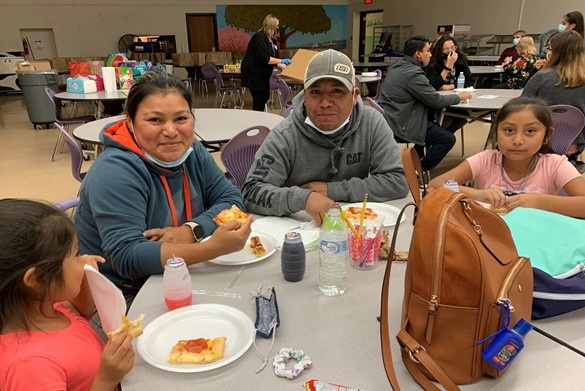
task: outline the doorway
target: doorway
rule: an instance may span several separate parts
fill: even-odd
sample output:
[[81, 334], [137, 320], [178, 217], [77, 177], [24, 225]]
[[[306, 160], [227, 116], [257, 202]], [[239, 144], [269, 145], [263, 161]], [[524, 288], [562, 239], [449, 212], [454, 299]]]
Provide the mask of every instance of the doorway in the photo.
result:
[[381, 26], [383, 25], [383, 10], [374, 10], [372, 11], [368, 11], [360, 12], [359, 53], [359, 60], [366, 62], [370, 53], [371, 53], [378, 43], [379, 42], [374, 42], [374, 27]]
[[20, 34], [23, 44], [24, 60], [32, 61], [42, 59], [50, 59], [57, 58], [58, 55], [53, 30], [52, 28], [36, 28], [32, 29], [20, 29]]
[[187, 27], [189, 50], [190, 53], [199, 52], [207, 52], [217, 50], [218, 46], [217, 24], [216, 15], [214, 14], [187, 14]]

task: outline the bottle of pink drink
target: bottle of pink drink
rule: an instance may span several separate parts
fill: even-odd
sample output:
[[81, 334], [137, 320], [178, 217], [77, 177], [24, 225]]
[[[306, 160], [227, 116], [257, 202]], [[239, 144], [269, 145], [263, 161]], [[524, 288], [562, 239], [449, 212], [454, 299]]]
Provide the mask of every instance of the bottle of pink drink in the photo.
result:
[[174, 257], [167, 260], [163, 276], [163, 285], [165, 301], [168, 309], [172, 310], [192, 304], [192, 286], [191, 277], [185, 262], [182, 258]]

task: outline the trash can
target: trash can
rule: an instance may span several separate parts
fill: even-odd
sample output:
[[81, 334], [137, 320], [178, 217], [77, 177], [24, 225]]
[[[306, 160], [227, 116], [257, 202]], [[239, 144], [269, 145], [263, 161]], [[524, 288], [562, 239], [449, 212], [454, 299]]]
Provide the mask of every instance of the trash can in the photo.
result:
[[49, 127], [55, 120], [55, 108], [52, 102], [45, 92], [45, 87], [48, 87], [58, 92], [57, 70], [45, 71], [17, 71], [18, 81], [24, 97], [29, 119], [33, 124], [36, 130], [45, 127]]

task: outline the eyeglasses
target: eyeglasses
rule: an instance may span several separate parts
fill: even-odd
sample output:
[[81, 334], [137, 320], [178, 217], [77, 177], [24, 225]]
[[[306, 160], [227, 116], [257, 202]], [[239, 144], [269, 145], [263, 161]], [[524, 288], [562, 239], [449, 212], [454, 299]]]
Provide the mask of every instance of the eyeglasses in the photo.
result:
[[443, 50], [444, 55], [445, 54], [448, 54], [452, 52], [456, 52], [457, 50], [457, 46], [452, 46], [451, 48]]

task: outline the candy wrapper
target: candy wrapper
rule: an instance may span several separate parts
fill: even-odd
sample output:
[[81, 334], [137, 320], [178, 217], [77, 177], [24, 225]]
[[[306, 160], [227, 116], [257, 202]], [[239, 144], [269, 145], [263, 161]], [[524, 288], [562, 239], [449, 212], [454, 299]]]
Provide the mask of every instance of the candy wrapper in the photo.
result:
[[305, 386], [308, 391], [367, 391], [367, 390], [355, 388], [348, 387], [330, 383], [318, 380], [313, 379], [305, 383]]

